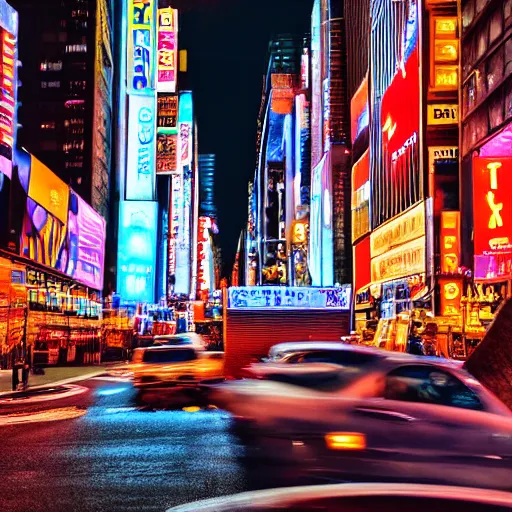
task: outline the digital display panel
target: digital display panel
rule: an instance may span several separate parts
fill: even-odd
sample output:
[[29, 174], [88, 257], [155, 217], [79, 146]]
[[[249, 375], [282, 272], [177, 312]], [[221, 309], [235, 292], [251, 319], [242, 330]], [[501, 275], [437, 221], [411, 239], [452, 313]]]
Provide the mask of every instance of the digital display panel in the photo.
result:
[[160, 94], [157, 99], [157, 129], [158, 133], [178, 133], [178, 96], [170, 94]]
[[497, 278], [512, 274], [512, 204], [510, 191], [512, 187], [512, 158], [487, 158], [473, 157], [473, 214], [474, 234], [475, 278]]
[[366, 76], [353, 97], [351, 103], [351, 138], [353, 144], [365, 128], [369, 127], [369, 115], [368, 92], [368, 76]]
[[68, 214], [69, 188], [66, 183], [56, 176], [52, 171], [36, 158], [30, 154], [30, 176], [28, 192], [28, 196], [54, 216], [63, 224], [67, 223]]
[[230, 287], [228, 291], [228, 309], [328, 309], [349, 310], [351, 303], [351, 285], [345, 285], [338, 288], [305, 287], [271, 286], [243, 287]]
[[96, 290], [101, 290], [103, 286], [103, 279], [105, 254], [106, 222], [98, 213], [77, 194], [72, 189], [70, 195], [68, 225], [69, 251], [69, 258], [66, 273], [78, 281]]
[[155, 24], [154, 20], [155, 14], [155, 4], [154, 0], [128, 0], [128, 18], [129, 22], [127, 70], [128, 93], [146, 94], [150, 94], [154, 88], [154, 70]]
[[15, 70], [16, 56], [16, 38], [7, 31], [0, 29], [1, 54], [1, 79], [0, 124], [0, 173], [4, 174], [10, 179], [12, 179], [12, 154], [14, 145], [15, 129], [14, 125], [15, 121], [16, 87], [16, 74]]
[[184, 92], [180, 93], [179, 104], [179, 116], [178, 120], [179, 124], [179, 150], [180, 166], [189, 166], [192, 164], [193, 144], [193, 103], [192, 94], [189, 90]]
[[26, 202], [21, 238], [21, 255], [26, 257], [36, 262], [60, 271], [65, 272], [68, 260], [68, 254], [66, 246], [67, 225], [35, 201], [29, 197]]
[[312, 77], [311, 84], [311, 162], [312, 168], [318, 164], [321, 159], [323, 154], [322, 137], [323, 128], [322, 119], [322, 85], [321, 66], [322, 62], [321, 47], [321, 9], [320, 0], [315, 0], [313, 8], [311, 34], [311, 75]]
[[169, 174], [177, 171], [178, 167], [177, 162], [177, 154], [178, 134], [158, 133], [157, 138], [156, 170], [157, 174]]
[[157, 90], [160, 92], [176, 92], [177, 82], [178, 56], [178, 11], [171, 8], [158, 9], [158, 33], [157, 56]]
[[139, 201], [122, 201], [120, 205], [119, 241], [118, 254], [118, 291], [123, 301], [146, 302], [153, 303], [155, 298], [156, 251], [157, 243], [157, 233], [155, 227], [157, 223], [158, 206], [157, 202]]
[[150, 96], [129, 96], [128, 152], [126, 186], [126, 200], [152, 201], [154, 197], [155, 181], [155, 155], [156, 151], [155, 136], [155, 99]]
[[179, 224], [180, 228], [178, 232], [176, 248], [176, 276], [175, 293], [189, 295], [191, 282], [191, 231], [192, 203], [192, 179], [190, 170], [186, 170], [183, 177], [183, 191], [182, 202], [179, 214], [180, 219]]

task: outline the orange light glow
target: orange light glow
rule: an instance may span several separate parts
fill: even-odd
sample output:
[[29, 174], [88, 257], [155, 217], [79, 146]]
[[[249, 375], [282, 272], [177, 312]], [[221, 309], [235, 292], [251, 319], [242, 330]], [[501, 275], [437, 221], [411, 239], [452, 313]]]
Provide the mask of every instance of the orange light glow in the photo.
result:
[[326, 444], [328, 449], [333, 450], [351, 451], [354, 450], [365, 450], [367, 446], [366, 441], [366, 437], [363, 433], [339, 432], [334, 432], [326, 435], [325, 438]]
[[456, 62], [458, 58], [458, 40], [436, 40], [434, 47], [434, 54], [436, 62]]
[[458, 65], [436, 65], [434, 73], [435, 77], [435, 86], [439, 88], [446, 88], [453, 89], [457, 88], [458, 84]]

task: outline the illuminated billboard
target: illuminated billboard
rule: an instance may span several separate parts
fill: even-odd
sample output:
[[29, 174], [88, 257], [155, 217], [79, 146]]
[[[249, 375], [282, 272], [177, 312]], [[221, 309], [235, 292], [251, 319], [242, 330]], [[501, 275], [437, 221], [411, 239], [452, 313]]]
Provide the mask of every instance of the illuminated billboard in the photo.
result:
[[118, 287], [117, 291], [121, 296], [123, 301], [145, 302], [154, 303], [155, 295], [156, 254], [157, 241], [155, 225], [157, 225], [158, 203], [146, 201], [121, 201], [120, 206], [119, 243], [118, 250]]
[[192, 210], [192, 179], [191, 172], [187, 171], [183, 176], [182, 186], [183, 188], [182, 202], [179, 206], [179, 228], [176, 243], [176, 274], [175, 293], [189, 295], [191, 291], [190, 289], [191, 281], [191, 232]]
[[16, 75], [15, 69], [16, 63], [16, 38], [6, 30], [0, 29], [0, 35], [2, 63], [1, 74], [1, 86], [2, 92], [0, 104], [0, 172], [4, 174], [10, 179], [12, 178], [12, 155], [14, 144], [15, 131]]
[[313, 286], [321, 286], [322, 278], [322, 269], [321, 265], [322, 251], [322, 171], [327, 159], [326, 155], [317, 166], [315, 166], [312, 172], [311, 198], [310, 213], [310, 244], [308, 257], [309, 259], [308, 264]]
[[180, 92], [178, 114], [179, 128], [179, 153], [180, 165], [183, 167], [192, 165], [193, 147], [193, 101], [192, 94], [190, 91]]
[[128, 32], [127, 81], [128, 93], [150, 94], [154, 88], [155, 35], [155, 0], [128, 0]]
[[353, 144], [362, 132], [369, 126], [369, 114], [368, 91], [368, 75], [367, 75], [352, 98], [351, 103], [351, 138]]
[[171, 8], [163, 8], [158, 10], [157, 75], [157, 88], [158, 92], [176, 92], [177, 82], [178, 56], [178, 11]]
[[157, 140], [156, 169], [157, 174], [169, 174], [177, 171], [178, 167], [177, 162], [177, 154], [178, 134], [157, 133]]
[[322, 118], [322, 85], [321, 66], [322, 62], [321, 47], [321, 9], [320, 0], [315, 0], [313, 8], [311, 32], [311, 134], [311, 165], [313, 169], [320, 161], [323, 155], [322, 136], [323, 129]]
[[163, 94], [158, 96], [157, 101], [157, 129], [158, 133], [172, 133], [174, 134], [178, 132], [178, 96], [171, 94]]
[[377, 164], [376, 175], [372, 183], [372, 223], [379, 225], [399, 214], [422, 199], [422, 179], [420, 172], [420, 90], [418, 36], [418, 9], [417, 0], [406, 0], [407, 13], [398, 56], [398, 68], [382, 99], [380, 124], [382, 137], [382, 162]]
[[69, 190], [68, 185], [54, 174], [49, 168], [32, 155], [30, 155], [31, 160], [30, 167], [30, 175], [28, 191], [28, 196], [50, 213], [63, 224], [67, 224], [68, 212]]
[[170, 232], [168, 250], [168, 275], [171, 277], [176, 275], [176, 253], [177, 239], [179, 234], [180, 222], [180, 214], [182, 209], [183, 197], [183, 192], [182, 175], [174, 174], [171, 178], [171, 198], [169, 218], [169, 228]]
[[487, 158], [473, 157], [473, 214], [474, 236], [475, 274], [476, 279], [484, 279], [504, 277], [512, 275], [512, 204], [510, 191], [512, 187], [512, 158]]
[[129, 96], [129, 105], [128, 144], [127, 153], [126, 200], [152, 201], [154, 197], [155, 179], [155, 154], [156, 150], [155, 137], [156, 128], [155, 115], [155, 99], [150, 96]]
[[198, 221], [198, 262], [197, 285], [199, 298], [201, 297], [201, 293], [212, 291], [212, 282], [213, 276], [211, 271], [212, 269], [212, 250], [210, 238], [210, 230], [212, 227], [212, 222], [210, 218], [201, 216]]
[[67, 225], [30, 197], [28, 197], [26, 203], [21, 238], [21, 254], [26, 257], [36, 262], [63, 272], [67, 269], [68, 254], [66, 248], [66, 243]]
[[66, 273], [81, 283], [100, 291], [103, 287], [103, 279], [105, 252], [106, 226], [105, 220], [88, 204], [77, 194], [71, 190], [70, 196], [68, 221], [69, 257]]
[[338, 288], [316, 287], [261, 286], [253, 287], [229, 287], [228, 292], [228, 309], [296, 309], [349, 310], [351, 305], [351, 285], [344, 285]]

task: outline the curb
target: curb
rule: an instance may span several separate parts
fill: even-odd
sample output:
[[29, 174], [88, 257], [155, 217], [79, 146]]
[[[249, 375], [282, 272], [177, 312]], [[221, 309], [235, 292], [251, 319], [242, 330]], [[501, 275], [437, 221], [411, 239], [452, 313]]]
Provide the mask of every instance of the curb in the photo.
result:
[[[100, 370], [83, 375], [60, 380], [36, 386], [29, 386], [25, 391], [30, 390], [37, 390], [52, 387], [75, 383], [102, 375], [104, 375], [108, 370], [104, 367], [100, 372]], [[18, 392], [8, 391], [0, 392], [0, 398], [4, 395], [11, 395]], [[24, 391], [18, 391], [19, 393], [23, 393]]]

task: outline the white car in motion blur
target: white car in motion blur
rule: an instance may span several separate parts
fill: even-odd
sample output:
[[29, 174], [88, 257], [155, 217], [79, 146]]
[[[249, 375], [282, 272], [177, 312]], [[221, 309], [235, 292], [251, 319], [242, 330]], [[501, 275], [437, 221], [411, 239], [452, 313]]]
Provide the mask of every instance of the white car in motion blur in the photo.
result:
[[284, 510], [327, 512], [393, 512], [397, 511], [432, 512], [505, 512], [512, 508], [512, 494], [496, 491], [468, 488], [427, 485], [397, 484], [339, 484], [337, 485], [322, 485], [265, 490], [243, 493], [236, 495], [210, 499], [171, 508], [168, 512], [260, 512]]
[[[381, 479], [405, 481], [446, 483], [512, 490], [512, 413], [495, 397], [458, 365], [447, 360], [388, 353], [387, 357], [380, 358], [370, 365], [346, 368], [325, 364], [295, 365], [295, 372], [281, 372], [276, 380], [253, 380], [231, 381], [215, 387], [210, 396], [210, 401], [234, 414], [237, 431], [255, 454], [275, 462], [288, 463], [295, 471], [327, 477], [355, 480]], [[306, 376], [297, 371], [302, 366]]]

